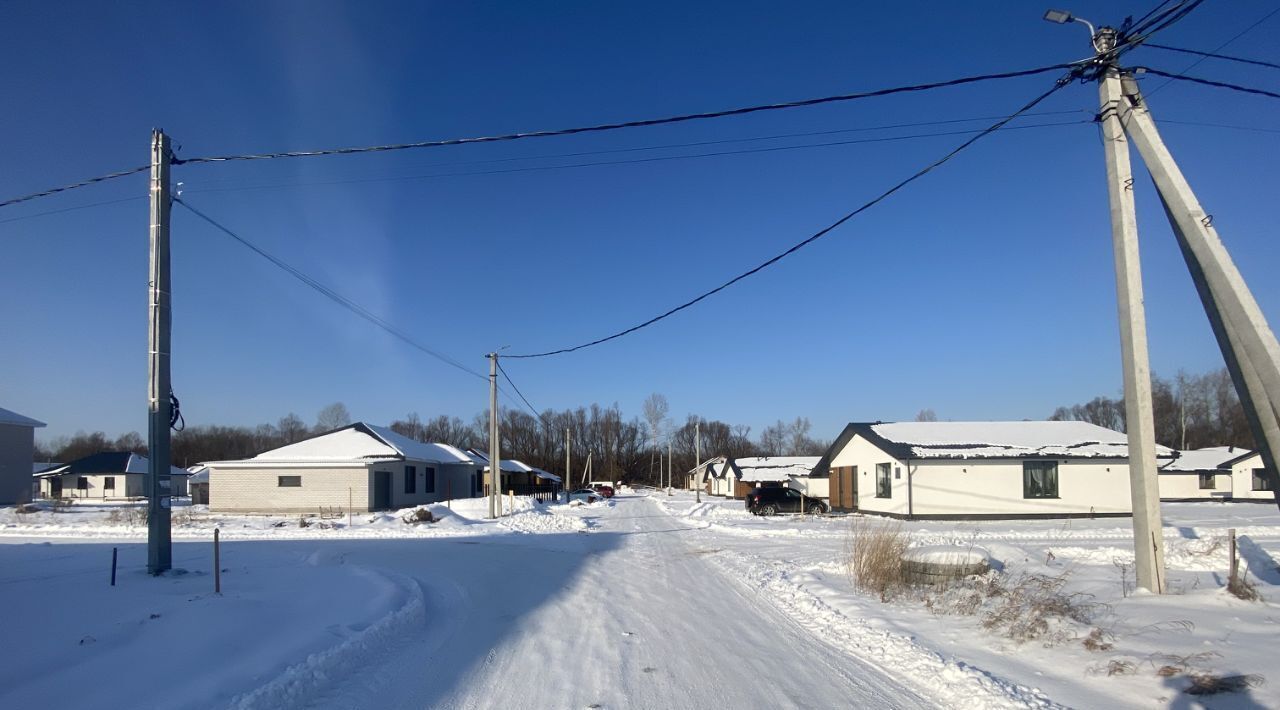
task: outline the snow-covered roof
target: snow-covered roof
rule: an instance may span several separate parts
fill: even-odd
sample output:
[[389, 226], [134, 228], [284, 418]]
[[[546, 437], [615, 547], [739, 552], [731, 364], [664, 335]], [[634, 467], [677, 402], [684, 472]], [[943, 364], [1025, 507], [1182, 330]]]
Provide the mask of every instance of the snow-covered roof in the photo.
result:
[[405, 459], [444, 464], [471, 463], [472, 459], [462, 451], [450, 445], [418, 442], [401, 435], [388, 428], [360, 422], [340, 429], [262, 453], [246, 461], [265, 463], [274, 462], [307, 462], [326, 463], [350, 461], [380, 461]]
[[191, 474], [188, 479], [189, 483], [193, 484], [204, 483], [209, 483], [209, 468], [206, 466], [200, 468], [200, 470]]
[[1159, 467], [1161, 472], [1184, 473], [1229, 469], [1232, 462], [1252, 454], [1252, 451], [1236, 447], [1228, 447], [1224, 446], [1174, 452], [1176, 457], [1170, 462]]
[[732, 460], [732, 467], [737, 478], [749, 482], [787, 482], [792, 476], [808, 477], [822, 457], [814, 456], [791, 456], [789, 457], [754, 457], [736, 458]]
[[63, 466], [63, 463], [53, 462], [33, 462], [33, 474], [38, 473], [55, 468]]
[[[561, 481], [560, 477], [537, 467], [533, 467], [519, 460], [511, 459], [503, 459], [501, 463], [501, 469], [503, 472], [516, 473], [530, 473], [539, 479], [557, 482]], [[486, 462], [485, 469], [487, 471], [488, 467]]]
[[[144, 474], [148, 473], [149, 461], [147, 457], [130, 452], [99, 452], [53, 468], [48, 468], [34, 473], [35, 477], [47, 477], [74, 474], [86, 475], [103, 474]], [[186, 469], [171, 466], [170, 475], [184, 477], [190, 475]]]
[[[1128, 458], [1127, 435], [1083, 421], [1005, 421], [1001, 422], [916, 422], [852, 424], [846, 430], [864, 437], [897, 458], [1016, 458], [1039, 457], [1087, 458]], [[1172, 457], [1172, 450], [1157, 445], [1157, 455], [1163, 458]]]
[[4, 408], [0, 408], [0, 424], [23, 426], [34, 428], [41, 428], [47, 426], [44, 422], [25, 416]]

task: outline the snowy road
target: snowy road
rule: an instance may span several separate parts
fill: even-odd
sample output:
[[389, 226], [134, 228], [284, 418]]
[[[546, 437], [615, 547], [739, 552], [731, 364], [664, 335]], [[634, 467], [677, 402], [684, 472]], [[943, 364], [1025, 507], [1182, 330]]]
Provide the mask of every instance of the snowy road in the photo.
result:
[[593, 528], [590, 534], [536, 535], [478, 541], [437, 540], [390, 546], [345, 543], [340, 546], [350, 562], [383, 567], [416, 578], [426, 591], [427, 613], [423, 629], [406, 629], [404, 642], [352, 669], [327, 692], [311, 700], [314, 707], [570, 708], [730, 708], [925, 707], [937, 705], [876, 668], [831, 648], [706, 560], [717, 551], [698, 546], [702, 537], [644, 498], [619, 498], [615, 507], [583, 512]]

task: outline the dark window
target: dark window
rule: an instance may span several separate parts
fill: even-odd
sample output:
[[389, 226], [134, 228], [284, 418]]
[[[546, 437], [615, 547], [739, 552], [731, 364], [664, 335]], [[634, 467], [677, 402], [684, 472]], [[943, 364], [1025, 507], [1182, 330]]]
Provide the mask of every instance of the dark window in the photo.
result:
[[425, 475], [424, 490], [425, 493], [435, 493], [435, 469], [432, 467], [424, 467], [424, 477]]
[[416, 493], [416, 485], [417, 475], [415, 466], [406, 466], [404, 476], [404, 492], [407, 494], [412, 494]]
[[1199, 476], [1199, 488], [1203, 490], [1212, 490], [1216, 488], [1215, 478], [1215, 474], [1209, 473], [1201, 473]]
[[876, 498], [892, 498], [892, 493], [891, 464], [887, 463], [881, 463], [876, 465]]
[[1024, 466], [1024, 498], [1058, 498], [1058, 463], [1054, 461], [1025, 461]]
[[294, 476], [278, 476], [278, 487], [301, 487], [301, 475], [296, 475]]
[[115, 476], [104, 477], [103, 490], [110, 490], [114, 491], [115, 487]]
[[1266, 468], [1257, 468], [1252, 470], [1252, 490], [1257, 491], [1271, 491], [1272, 487], [1269, 478], [1266, 474]]
[[793, 489], [786, 489], [785, 496], [792, 498], [800, 498], [800, 492]]
[[88, 490], [89, 486], [87, 477], [78, 477], [77, 482], [77, 490]]

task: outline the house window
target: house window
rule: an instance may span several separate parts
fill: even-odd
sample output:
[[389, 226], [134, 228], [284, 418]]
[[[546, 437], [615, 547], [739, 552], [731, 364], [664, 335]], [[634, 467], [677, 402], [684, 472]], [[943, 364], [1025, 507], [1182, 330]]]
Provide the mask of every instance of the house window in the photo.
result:
[[294, 476], [278, 476], [278, 487], [301, 487], [301, 475], [296, 475]]
[[881, 463], [876, 465], [876, 498], [892, 498], [892, 493], [891, 464], [887, 463]]
[[416, 466], [406, 466], [404, 474], [404, 492], [407, 494], [412, 494], [416, 493]]
[[103, 486], [104, 490], [113, 491], [115, 490], [115, 476], [109, 476], [103, 478]]
[[1058, 498], [1058, 463], [1054, 461], [1025, 461], [1024, 466], [1024, 498]]
[[424, 477], [425, 475], [424, 490], [425, 493], [435, 493], [435, 469], [432, 467], [424, 467]]
[[1215, 474], [1209, 473], [1201, 473], [1199, 476], [1199, 488], [1203, 490], [1211, 490], [1216, 489]]
[[77, 478], [77, 489], [81, 491], [87, 491], [89, 488], [88, 478], [82, 476]]
[[1252, 470], [1252, 491], [1271, 491], [1272, 487], [1269, 478], [1266, 474], [1266, 468], [1256, 468]]

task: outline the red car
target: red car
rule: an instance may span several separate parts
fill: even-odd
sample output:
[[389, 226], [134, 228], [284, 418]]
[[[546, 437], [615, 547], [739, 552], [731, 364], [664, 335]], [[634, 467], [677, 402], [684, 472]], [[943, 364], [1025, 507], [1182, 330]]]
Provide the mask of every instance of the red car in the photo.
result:
[[596, 485], [592, 487], [605, 498], [613, 498], [615, 493], [613, 486], [603, 485]]

